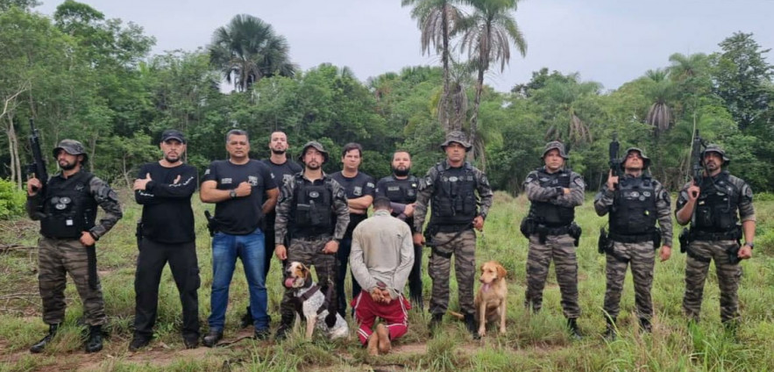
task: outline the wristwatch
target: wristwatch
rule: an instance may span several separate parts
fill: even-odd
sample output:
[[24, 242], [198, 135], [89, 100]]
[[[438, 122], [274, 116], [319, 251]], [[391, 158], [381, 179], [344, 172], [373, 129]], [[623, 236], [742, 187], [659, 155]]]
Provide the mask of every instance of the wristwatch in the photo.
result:
[[237, 194], [235, 189], [231, 189], [233, 190], [230, 190], [229, 195], [231, 199], [233, 199], [237, 198]]
[[751, 248], [749, 249], [754, 249], [754, 243], [750, 242], [745, 242], [744, 244], [745, 246], [749, 246]]

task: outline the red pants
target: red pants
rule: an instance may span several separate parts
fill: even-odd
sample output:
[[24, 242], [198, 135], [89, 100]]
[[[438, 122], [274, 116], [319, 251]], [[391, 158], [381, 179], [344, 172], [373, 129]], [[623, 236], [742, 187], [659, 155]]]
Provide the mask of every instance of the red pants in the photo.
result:
[[391, 341], [403, 336], [406, 332], [408, 327], [408, 311], [411, 307], [410, 303], [401, 295], [396, 299], [387, 304], [377, 303], [373, 301], [370, 294], [365, 289], [350, 303], [355, 311], [355, 319], [360, 325], [358, 332], [358, 336], [362, 344], [365, 345], [369, 337], [373, 332], [372, 328], [377, 317], [383, 319], [388, 329]]

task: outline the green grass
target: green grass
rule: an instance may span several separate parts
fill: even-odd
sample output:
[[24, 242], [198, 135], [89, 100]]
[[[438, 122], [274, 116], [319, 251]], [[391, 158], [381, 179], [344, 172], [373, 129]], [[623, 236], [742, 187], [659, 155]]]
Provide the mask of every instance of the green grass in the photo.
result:
[[[109, 335], [103, 352], [89, 356], [82, 351], [82, 307], [72, 283], [67, 287], [68, 309], [64, 328], [42, 355], [31, 355], [26, 350], [47, 331], [40, 318], [40, 300], [37, 293], [36, 250], [13, 250], [0, 254], [0, 357], [0, 371], [89, 370], [132, 371], [312, 371], [411, 370], [454, 371], [648, 371], [774, 371], [774, 358], [767, 357], [774, 344], [774, 324], [771, 305], [774, 301], [774, 260], [770, 259], [774, 238], [774, 200], [756, 200], [758, 228], [753, 260], [742, 263], [744, 272], [739, 294], [743, 322], [735, 338], [725, 333], [719, 321], [719, 294], [713, 268], [706, 287], [701, 324], [690, 330], [681, 312], [685, 258], [675, 246], [670, 261], [657, 263], [653, 291], [655, 311], [653, 334], [639, 335], [634, 304], [631, 275], [627, 275], [619, 321], [620, 339], [607, 343], [599, 336], [605, 327], [601, 309], [605, 290], [604, 257], [596, 252], [596, 233], [606, 220], [595, 215], [590, 198], [577, 212], [577, 220], [584, 230], [578, 253], [580, 301], [583, 313], [579, 323], [586, 337], [580, 341], [572, 341], [565, 332], [558, 287], [552, 271], [544, 295], [544, 311], [534, 316], [523, 309], [527, 242], [518, 231], [518, 225], [529, 205], [524, 197], [513, 198], [498, 192], [483, 235], [479, 234], [477, 262], [495, 259], [509, 270], [508, 333], [500, 336], [494, 326], [483, 341], [473, 341], [457, 320], [445, 318], [441, 334], [430, 339], [426, 324], [428, 315], [412, 310], [408, 334], [396, 343], [396, 352], [379, 358], [368, 357], [352, 332], [351, 340], [330, 342], [320, 337], [305, 342], [299, 332], [280, 345], [267, 341], [244, 340], [224, 348], [185, 350], [179, 333], [182, 322], [177, 290], [167, 267], [162, 278], [156, 334], [150, 348], [137, 353], [128, 353], [134, 307], [134, 267], [137, 255], [133, 226], [141, 209], [123, 192], [125, 218], [98, 245], [99, 267], [109, 320]], [[210, 241], [203, 220], [204, 206], [195, 199], [194, 206], [197, 219], [197, 251], [201, 270], [200, 313], [205, 332], [212, 276]], [[226, 340], [250, 333], [236, 328], [248, 302], [243, 270], [239, 264], [235, 273], [227, 315]], [[0, 223], [0, 240], [4, 244], [37, 245], [37, 225], [25, 219]], [[269, 311], [276, 326], [281, 295], [279, 264], [274, 261], [269, 279]], [[456, 284], [452, 278], [450, 309], [458, 309]], [[425, 300], [430, 298], [431, 282], [425, 271]]]

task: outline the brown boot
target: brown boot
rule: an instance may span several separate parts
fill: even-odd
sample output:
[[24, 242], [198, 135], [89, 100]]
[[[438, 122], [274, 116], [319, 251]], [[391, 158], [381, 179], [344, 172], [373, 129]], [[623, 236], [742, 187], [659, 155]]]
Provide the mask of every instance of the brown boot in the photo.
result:
[[384, 354], [388, 353], [391, 349], [391, 342], [389, 332], [387, 328], [384, 324], [379, 324], [376, 329], [376, 333], [379, 337], [378, 342], [378, 348], [381, 353]]
[[379, 354], [378, 346], [379, 344], [379, 337], [378, 333], [375, 332], [370, 335], [368, 339], [367, 346], [367, 351], [369, 355], [375, 356]]

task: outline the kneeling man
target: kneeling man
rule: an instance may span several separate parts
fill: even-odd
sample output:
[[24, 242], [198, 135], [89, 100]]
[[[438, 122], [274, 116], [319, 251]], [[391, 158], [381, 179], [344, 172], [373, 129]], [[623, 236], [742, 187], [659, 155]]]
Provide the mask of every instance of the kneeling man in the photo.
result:
[[[353, 275], [363, 290], [352, 302], [355, 313], [355, 318], [360, 325], [358, 335], [361, 343], [368, 346], [369, 355], [376, 355], [380, 352], [385, 353], [391, 349], [391, 341], [400, 337], [406, 333], [408, 325], [408, 310], [412, 307], [402, 294], [414, 261], [414, 250], [410, 228], [402, 221], [390, 215], [390, 199], [379, 196], [373, 202], [374, 215], [357, 226], [353, 233], [352, 248], [349, 260]], [[384, 321], [378, 325], [375, 333], [373, 328], [376, 318], [380, 318]]]

